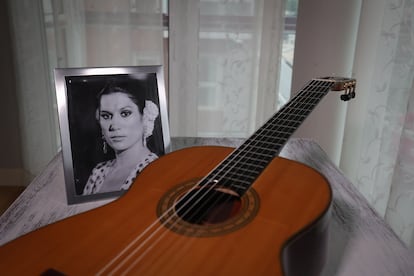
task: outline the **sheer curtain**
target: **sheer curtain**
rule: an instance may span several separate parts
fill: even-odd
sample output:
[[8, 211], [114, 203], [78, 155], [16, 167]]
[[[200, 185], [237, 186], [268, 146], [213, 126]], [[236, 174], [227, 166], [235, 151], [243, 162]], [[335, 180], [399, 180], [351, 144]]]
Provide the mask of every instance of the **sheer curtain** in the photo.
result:
[[23, 164], [23, 169], [28, 174], [27, 184], [50, 161], [57, 151], [58, 143], [58, 139], [56, 127], [57, 123], [54, 107], [55, 102], [51, 90], [48, 59], [47, 58], [47, 46], [45, 37], [42, 5], [41, 1], [8, 1], [11, 24], [11, 31], [14, 48], [14, 56], [16, 72], [16, 93], [18, 104], [18, 111], [11, 116], [19, 116], [19, 125], [22, 137], [21, 148]]
[[48, 49], [50, 64], [58, 67], [105, 66], [151, 65], [163, 63], [163, 6], [161, 0], [150, 1], [126, 0], [111, 1], [107, 0], [75, 0], [71, 1], [53, 0], [43, 0], [43, 8], [45, 19], [48, 44]]
[[[362, 16], [370, 16], [370, 20], [377, 20], [378, 25], [369, 27], [368, 36], [376, 34], [371, 40], [374, 47], [360, 55], [361, 62], [360, 67], [356, 67], [357, 77], [361, 77], [360, 96], [362, 101], [350, 107], [343, 151], [343, 159], [341, 165], [353, 182], [402, 239], [407, 244], [414, 248], [414, 100], [414, 1], [410, 0], [398, 1], [386, 0], [380, 3], [364, 3]], [[364, 31], [361, 27], [359, 40], [365, 39]], [[375, 19], [372, 13], [375, 9], [378, 9]], [[359, 41], [358, 46], [363, 47], [363, 42]], [[372, 66], [371, 70], [367, 70], [366, 65]]]
[[214, 0], [170, 0], [170, 98], [170, 123], [172, 136], [205, 136], [246, 137], [276, 110], [278, 98], [278, 81], [282, 40], [284, 12], [282, 0], [254, 0], [236, 1]]
[[[163, 53], [167, 47], [163, 14], [166, 8], [166, 1], [158, 0], [31, 0], [8, 0], [13, 39], [14, 39], [20, 125], [22, 137], [24, 167], [31, 175], [35, 175], [51, 160], [58, 150], [59, 141], [52, 69], [58, 67], [165, 64], [169, 71], [170, 86], [169, 90], [171, 133], [176, 136], [234, 136], [245, 137], [275, 111], [278, 104], [277, 93], [283, 22], [283, 0], [170, 0], [169, 30], [170, 44], [169, 66]], [[341, 168], [403, 240], [414, 249], [414, 105], [414, 0], [383, 0], [379, 1], [362, 1], [361, 23], [357, 43], [356, 76], [358, 80], [358, 98], [349, 104], [341, 164]], [[371, 47], [365, 47], [366, 41], [371, 41]]]
[[[414, 248], [414, 195], [414, 87], [413, 83], [414, 77], [414, 0], [398, 1], [388, 1], [384, 15], [380, 45], [387, 45], [386, 49], [382, 48], [378, 52], [378, 66], [381, 70], [378, 75], [377, 83], [373, 85], [374, 100], [369, 108], [369, 115], [366, 122], [368, 132], [364, 136], [364, 142], [367, 150], [362, 152], [360, 161], [362, 170], [358, 171], [358, 184], [364, 179], [371, 181], [374, 175], [377, 188], [373, 189], [372, 199], [376, 207], [381, 210], [385, 210], [385, 217], [400, 237]], [[370, 160], [366, 157], [371, 155], [373, 150], [377, 150], [382, 156], [377, 159], [373, 158]], [[382, 116], [377, 113], [382, 110]]]
[[59, 0], [35, 0], [31, 1], [17, 0], [9, 0], [8, 4], [10, 13], [16, 60], [20, 125], [22, 137], [24, 168], [33, 177], [38, 174], [47, 163], [54, 157], [58, 150], [60, 141], [54, 88], [53, 69], [59, 67], [82, 67], [163, 64], [164, 60], [164, 47], [167, 43], [164, 37], [163, 14], [166, 8], [164, 0], [73, 0], [69, 1]]
[[57, 0], [8, 0], [14, 36], [17, 70], [20, 117], [24, 148], [23, 157], [26, 168], [33, 177], [52, 159], [59, 147], [59, 135], [53, 75], [53, 68], [163, 64], [169, 84], [169, 110], [171, 133], [175, 136], [207, 136], [246, 137], [278, 108], [278, 80], [283, 38], [284, 0], [125, 0], [73, 0], [69, 1]]

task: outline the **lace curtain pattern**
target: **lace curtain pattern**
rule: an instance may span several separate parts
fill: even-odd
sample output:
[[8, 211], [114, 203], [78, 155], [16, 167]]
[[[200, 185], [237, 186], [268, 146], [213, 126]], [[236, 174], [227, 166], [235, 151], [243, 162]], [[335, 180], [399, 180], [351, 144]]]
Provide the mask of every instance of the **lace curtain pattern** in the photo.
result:
[[388, 0], [385, 6], [383, 21], [376, 54], [375, 70], [369, 91], [361, 91], [361, 93], [368, 93], [369, 101], [366, 107], [364, 129], [362, 137], [362, 149], [358, 158], [357, 174], [354, 183], [376, 209], [390, 224], [398, 235], [408, 244], [414, 247], [414, 216], [413, 212], [414, 208], [414, 1], [410, 0], [400, 1]]
[[[175, 136], [208, 136], [245, 137], [275, 111], [277, 106], [277, 93], [283, 20], [283, 0], [210, 1], [204, 0], [169, 0], [169, 46], [166, 39], [162, 5], [167, 1], [155, 0], [67, 0], [8, 0], [16, 56], [20, 123], [23, 139], [24, 167], [34, 176], [52, 159], [58, 148], [57, 112], [54, 99], [52, 71], [54, 67], [69, 67], [164, 64], [169, 70], [169, 106], [171, 133]], [[369, 88], [359, 93], [369, 93], [369, 99], [361, 111], [364, 122], [360, 151], [352, 159], [357, 165], [352, 181], [405, 242], [414, 248], [414, 146], [414, 0], [382, 0], [385, 2], [380, 35], [377, 37], [375, 67]], [[169, 47], [169, 57], [164, 56], [165, 49]], [[314, 16], [323, 17], [325, 10]]]
[[[281, 53], [284, 13], [283, 0], [214, 1], [204, 0], [120, 0], [116, 1], [104, 0], [44, 0], [28, 1], [9, 1], [10, 11], [14, 22], [12, 31], [15, 35], [21, 97], [19, 102], [33, 112], [44, 115], [51, 122], [40, 132], [40, 122], [33, 122], [34, 117], [24, 110], [22, 125], [27, 147], [24, 153], [26, 159], [32, 161], [25, 166], [35, 175], [42, 169], [58, 150], [59, 140], [53, 73], [53, 68], [163, 64], [167, 73], [170, 123], [172, 135], [185, 136], [246, 137], [276, 111], [278, 103], [278, 81]], [[52, 143], [43, 143], [35, 138], [47, 135], [56, 141], [39, 164], [35, 164], [40, 155]], [[28, 92], [33, 90], [40, 91], [49, 105], [35, 104]], [[39, 87], [34, 88], [32, 83], [39, 83]], [[35, 71], [31, 66], [44, 69]], [[32, 39], [36, 42], [28, 44]]]
[[172, 0], [170, 4], [169, 16], [170, 44], [170, 123], [172, 135], [181, 136], [246, 137], [276, 111], [278, 95], [277, 88], [280, 62], [284, 13], [282, 0], [219, 1], [191, 0], [176, 1]]
[[144, 65], [162, 64], [164, 47], [163, 34], [163, 21], [161, 0], [143, 1], [77, 0], [66, 1], [60, 0], [36, 0], [32, 1], [16, 0], [9, 0], [9, 7], [15, 50], [15, 56], [17, 67], [19, 114], [23, 140], [23, 153], [24, 167], [33, 177], [39, 173], [58, 151], [60, 142], [53, 74], [54, 68]]

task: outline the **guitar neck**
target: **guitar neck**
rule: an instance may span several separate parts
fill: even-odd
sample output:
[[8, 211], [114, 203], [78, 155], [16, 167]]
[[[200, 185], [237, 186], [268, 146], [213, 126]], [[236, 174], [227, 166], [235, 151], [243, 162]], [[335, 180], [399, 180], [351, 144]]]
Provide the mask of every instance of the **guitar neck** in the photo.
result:
[[279, 153], [288, 140], [308, 116], [327, 93], [331, 90], [346, 90], [345, 94], [340, 99], [347, 100], [354, 96], [355, 79], [350, 85], [348, 80], [344, 85], [344, 79], [340, 79], [341, 83], [338, 87], [338, 79], [328, 78], [324, 79], [313, 79], [286, 104], [249, 138], [208, 175], [201, 181], [199, 185], [205, 185], [218, 184], [221, 186], [230, 188], [241, 195], [248, 189], [259, 175], [267, 166]]

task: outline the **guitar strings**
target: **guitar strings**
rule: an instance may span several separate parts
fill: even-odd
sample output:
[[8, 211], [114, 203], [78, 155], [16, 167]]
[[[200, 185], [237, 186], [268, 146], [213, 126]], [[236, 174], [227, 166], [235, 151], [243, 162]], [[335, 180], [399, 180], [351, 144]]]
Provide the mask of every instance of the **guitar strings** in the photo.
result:
[[[148, 242], [154, 237], [157, 232], [163, 228], [166, 230], [161, 236], [158, 236], [157, 243], [163, 238], [167, 231], [164, 227], [158, 225], [158, 229], [154, 232], [148, 237], [125, 258], [124, 257], [124, 262], [120, 263], [113, 271], [117, 271], [123, 265], [135, 254]], [[155, 221], [149, 226], [138, 236], [123, 250], [109, 263], [100, 271], [103, 272], [125, 253], [157, 224], [158, 221]], [[225, 160], [229, 160], [239, 158], [241, 154], [247, 155], [250, 151], [241, 151], [237, 152], [241, 147], [245, 147], [253, 145], [255, 143], [259, 143], [262, 141], [248, 139], [247, 143], [244, 143], [231, 154], [229, 155], [230, 159], [226, 158]], [[311, 92], [306, 90], [306, 87], [314, 85], [311, 83], [298, 93], [295, 96], [288, 104], [283, 107], [285, 109], [292, 109], [298, 107], [294, 105], [303, 105], [303, 102], [295, 102], [296, 98], [300, 98], [305, 99], [310, 97], [303, 97], [304, 92]], [[269, 122], [278, 120], [282, 119], [286, 119], [279, 116], [290, 116], [287, 114], [278, 115], [276, 114], [264, 125], [266, 126]], [[212, 176], [212, 174], [209, 174], [201, 180], [190, 189], [191, 192], [198, 187], [199, 187], [200, 183], [205, 180]], [[222, 169], [221, 167], [214, 175], [214, 179], [216, 179], [218, 174], [225, 169], [229, 170], [224, 165]], [[129, 269], [133, 268], [145, 254], [145, 252], [143, 252], [144, 255], [139, 259], [135, 259], [135, 261], [130, 265]], [[266, 131], [270, 130], [266, 128], [261, 128], [258, 132], [254, 133], [258, 135]], [[179, 208], [187, 208], [191, 200], [189, 199]], [[167, 210], [161, 217], [167, 216], [169, 211], [173, 211], [174, 206], [172, 205], [171, 210]], [[195, 197], [204, 189], [199, 189], [191, 198]], [[278, 129], [271, 129], [274, 131], [279, 129], [277, 128], [285, 128], [285, 126], [273, 125]], [[207, 192], [195, 202], [200, 202], [208, 192]], [[215, 189], [216, 183], [212, 183], [213, 185], [207, 190]], [[151, 250], [155, 245], [153, 242], [152, 246], [147, 248], [146, 251]], [[191, 211], [191, 208], [196, 205], [194, 204], [190, 208], [186, 210], [186, 214]], [[219, 168], [222, 164], [221, 162], [212, 172]], [[221, 180], [227, 175], [225, 174], [219, 178]], [[230, 168], [232, 169], [236, 166], [237, 162]], [[311, 111], [316, 104], [314, 105], [310, 111]], [[172, 218], [169, 216], [168, 220]], [[319, 100], [323, 98], [321, 96]], [[232, 154], [236, 152], [236, 155]]]
[[[235, 160], [234, 156], [240, 159], [239, 153], [244, 153], [245, 156], [249, 153], [251, 152], [247, 151], [243, 151], [242, 147], [245, 146], [250, 146], [254, 143], [258, 144], [259, 143], [263, 141], [257, 140], [250, 140], [235, 151], [239, 150], [238, 154], [234, 154], [234, 152], [225, 160], [231, 160], [231, 156]], [[231, 172], [237, 164], [237, 161], [235, 164], [233, 161], [233, 167], [228, 168], [224, 165], [221, 170], [222, 172], [225, 168], [227, 173], [225, 175], [221, 176], [221, 179], [225, 178], [230, 170]], [[280, 116], [278, 117], [274, 117], [269, 120], [270, 121], [275, 121], [280, 118]], [[271, 124], [275, 126], [278, 128], [284, 128], [284, 126], [277, 125]], [[270, 130], [269, 129], [269, 128], [264, 128], [261, 130], [262, 132]], [[213, 179], [217, 179], [217, 177], [216, 177], [220, 172], [220, 171], [215, 174]], [[204, 201], [204, 203], [201, 207], [201, 208], [205, 207], [204, 205], [208, 201]], [[256, 134], [257, 136], [261, 136], [261, 135], [257, 135], [257, 133], [261, 134], [258, 131]], [[220, 199], [221, 198], [217, 198], [217, 203]], [[209, 176], [210, 176], [214, 174], [210, 173]], [[297, 104], [297, 102], [294, 102], [294, 104]], [[220, 184], [220, 181], [216, 182]], [[284, 116], [288, 116], [290, 115], [286, 115]], [[283, 118], [281, 119], [285, 119], [287, 118]], [[298, 96], [301, 97], [302, 95]], [[215, 203], [211, 204], [214, 205], [214, 204]], [[266, 123], [265, 126], [267, 125]], [[273, 155], [272, 158], [274, 157]], [[222, 165], [221, 163], [220, 166]], [[210, 183], [212, 182], [207, 182]]]
[[[278, 128], [280, 128], [280, 126], [278, 125], [275, 126]], [[302, 104], [304, 103], [300, 103], [298, 104]], [[254, 141], [252, 142], [256, 142], [258, 141]], [[295, 104], [297, 104], [296, 101]], [[319, 98], [319, 100], [320, 100], [320, 99]], [[315, 105], [316, 105], [316, 104], [315, 103]], [[283, 128], [283, 127], [282, 126], [282, 128]], [[265, 130], [266, 130], [266, 129], [265, 128]]]
[[[156, 220], [150, 225], [138, 236], [132, 241], [98, 272], [98, 275], [100, 275], [118, 260], [125, 253], [136, 243], [154, 227], [158, 224], [159, 220]], [[117, 267], [112, 270], [116, 271], [117, 270], [132, 257], [132, 254], [134, 254], [141, 248], [160, 230], [166, 228], [161, 225], [148, 237], [144, 241], [140, 243], [139, 247], [133, 250], [133, 252], [122, 261]], [[167, 216], [169, 212], [173, 211], [176, 205], [173, 205], [160, 216], [159, 219], [162, 219]], [[190, 189], [187, 193], [188, 193], [198, 188], [199, 183], [208, 177], [207, 175]], [[202, 192], [202, 189], [199, 189], [193, 196], [188, 199], [188, 203], [194, 198], [198, 196], [198, 194]], [[178, 212], [185, 208], [187, 203], [186, 202], [183, 206], [176, 210]], [[174, 217], [170, 216], [163, 222], [166, 223]], [[210, 187], [210, 190], [214, 189], [215, 184]], [[204, 195], [198, 199], [201, 200], [203, 199]]]
[[[129, 254], [133, 254], [138, 250], [144, 246], [157, 232], [158, 231], [164, 228], [163, 226], [157, 226], [159, 222], [159, 220], [156, 220], [148, 226], [144, 231], [133, 240], [109, 262], [96, 274], [100, 275], [104, 274], [102, 273], [104, 272], [120, 258], [121, 258], [123, 254], [130, 250], [132, 246], [136, 243], [143, 237], [150, 232], [151, 229], [156, 226], [159, 228], [157, 229], [151, 233], [149, 237], [148, 237], [142, 242], [139, 244], [140, 245]], [[168, 212], [174, 210], [174, 205], [167, 210], [160, 216], [159, 215], [159, 219], [163, 219], [164, 217], [168, 216]], [[128, 255], [126, 259], [125, 257], [122, 262], [115, 268], [112, 270], [114, 271], [118, 270], [118, 268], [128, 261]], [[197, 188], [197, 184], [190, 188], [189, 192]], [[165, 222], [169, 220], [173, 218], [169, 216]], [[197, 193], [193, 196], [195, 197], [200, 192], [195, 192]], [[184, 208], [185, 206], [181, 207]]]
[[[252, 141], [255, 142], [257, 141]], [[277, 127], [279, 127], [278, 125]], [[250, 142], [252, 142], [251, 140]], [[299, 94], [300, 94], [300, 93], [299, 92]]]
[[[249, 141], [249, 142], [253, 142], [252, 141]], [[196, 187], [198, 185], [197, 183]], [[255, 142], [257, 141], [253, 141], [254, 142]], [[300, 94], [299, 92], [298, 94]], [[278, 127], [279, 127], [279, 126], [278, 125]]]

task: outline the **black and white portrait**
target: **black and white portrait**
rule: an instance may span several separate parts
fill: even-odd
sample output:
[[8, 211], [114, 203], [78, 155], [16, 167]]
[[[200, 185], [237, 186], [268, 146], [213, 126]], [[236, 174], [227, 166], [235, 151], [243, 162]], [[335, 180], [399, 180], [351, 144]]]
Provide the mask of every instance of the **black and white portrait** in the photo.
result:
[[[66, 91], [65, 114], [60, 111], [60, 115], [67, 115], [67, 123], [61, 124], [62, 147], [65, 161], [69, 160], [71, 164], [65, 164], [65, 176], [69, 203], [80, 202], [92, 199], [120, 195], [130, 188], [134, 180], [147, 165], [166, 153], [168, 142], [165, 118], [165, 107], [160, 105], [165, 95], [160, 95], [160, 78], [156, 78], [159, 71], [151, 72], [151, 70], [119, 74], [94, 74], [82, 75], [70, 74], [67, 68], [61, 77]], [[67, 126], [68, 134], [62, 129]]]

